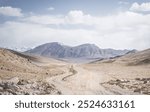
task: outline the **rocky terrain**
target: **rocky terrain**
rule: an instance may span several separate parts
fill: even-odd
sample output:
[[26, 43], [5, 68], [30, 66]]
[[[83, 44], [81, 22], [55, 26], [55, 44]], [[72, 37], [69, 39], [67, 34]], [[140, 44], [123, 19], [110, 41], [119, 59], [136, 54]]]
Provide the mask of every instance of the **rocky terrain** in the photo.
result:
[[60, 94], [60, 93], [56, 88], [55, 90], [55, 86], [45, 82], [45, 80], [46, 78], [63, 74], [65, 69], [64, 68], [66, 65], [66, 63], [57, 60], [44, 58], [35, 56], [28, 55], [18, 52], [11, 50], [1, 48], [0, 51], [0, 94], [11, 94], [15, 95], [22, 94]]
[[[131, 52], [124, 56], [112, 58], [111, 59], [107, 59], [96, 61], [91, 63], [92, 65], [97, 66], [99, 65], [99, 69], [102, 67], [100, 66], [106, 66], [109, 68], [107, 72], [107, 74], [111, 74], [112, 79], [111, 77], [108, 81], [103, 82], [105, 83], [100, 83], [103, 87], [108, 88], [111, 90], [111, 88], [115, 88], [118, 87], [124, 90], [128, 90], [134, 92], [132, 93], [145, 94], [150, 95], [150, 49], [146, 49], [148, 50], [141, 51], [134, 53], [136, 52]], [[106, 69], [107, 68], [103, 67], [102, 69]], [[113, 67], [108, 67], [111, 66]], [[94, 65], [95, 64], [97, 65]]]
[[150, 95], [150, 60], [149, 62], [150, 54], [150, 49], [142, 51], [136, 52], [130, 52], [123, 56], [120, 56], [107, 59], [102, 59], [88, 63], [75, 63], [47, 58], [39, 56], [35, 56], [6, 49], [0, 49], [0, 94], [11, 95], [39, 95], [52, 94], [59, 95], [57, 94], [70, 95], [109, 95], [120, 94], [124, 95], [141, 94]]
[[54, 88], [56, 87], [53, 85], [51, 85], [48, 83], [40, 81], [32, 81], [21, 79], [23, 80], [21, 80], [16, 77], [9, 80], [6, 80], [0, 81], [0, 94], [3, 95], [39, 95], [54, 94], [59, 94], [57, 95], [61, 94], [61, 92]]
[[116, 86], [120, 87], [120, 88], [132, 91], [136, 93], [143, 94], [145, 94], [150, 95], [150, 78], [137, 78], [133, 79], [129, 79], [123, 80], [124, 79], [120, 80], [121, 79], [111, 80], [110, 81], [103, 83], [100, 84], [105, 87], [110, 86], [112, 87], [110, 88], [114, 88]]

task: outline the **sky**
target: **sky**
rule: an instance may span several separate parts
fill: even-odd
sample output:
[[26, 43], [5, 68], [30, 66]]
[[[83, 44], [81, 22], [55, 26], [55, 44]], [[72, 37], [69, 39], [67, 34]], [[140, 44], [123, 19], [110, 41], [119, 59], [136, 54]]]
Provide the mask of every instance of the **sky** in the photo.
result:
[[76, 46], [81, 44], [88, 43], [94, 44], [102, 48], [125, 49], [133, 49], [142, 50], [150, 48], [150, 0], [0, 0], [0, 47], [13, 48], [33, 48], [37, 46], [45, 43], [54, 42], [59, 42], [66, 45], [72, 46]]

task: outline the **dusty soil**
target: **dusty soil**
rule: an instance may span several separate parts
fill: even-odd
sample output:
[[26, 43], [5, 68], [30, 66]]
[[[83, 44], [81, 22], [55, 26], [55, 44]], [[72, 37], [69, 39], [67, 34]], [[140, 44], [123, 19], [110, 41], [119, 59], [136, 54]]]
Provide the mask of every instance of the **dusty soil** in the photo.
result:
[[[145, 84], [141, 85], [142, 82], [140, 83], [136, 80], [133, 79], [141, 78], [145, 77], [145, 80], [147, 80], [150, 75], [150, 71], [149, 67], [142, 66], [138, 67], [124, 66], [118, 65], [116, 64], [112, 66], [112, 64], [108, 65], [90, 64], [78, 65], [80, 64], [75, 64], [73, 65], [72, 65], [75, 72], [76, 73], [70, 73], [69, 67], [67, 73], [60, 76], [59, 76], [48, 78], [47, 77], [47, 82], [50, 82], [56, 86], [56, 88], [60, 90], [62, 94], [92, 94], [96, 95], [101, 94], [149, 94], [150, 87], [149, 82], [150, 81], [145, 82]], [[116, 84], [110, 84], [110, 81], [114, 80], [127, 80], [127, 82], [125, 83], [120, 82], [124, 87], [122, 87]], [[145, 90], [144, 92], [138, 91], [135, 90], [139, 89], [143, 89], [141, 88], [145, 88]], [[125, 86], [131, 86], [135, 86], [133, 87], [126, 87], [126, 89]], [[65, 79], [65, 80], [62, 79], [66, 78]], [[124, 86], [125, 85], [122, 84], [127, 84]]]
[[119, 62], [115, 63], [111, 60], [103, 63], [77, 64], [73, 63], [69, 63], [57, 60], [40, 57], [30, 57], [14, 53], [4, 49], [0, 50], [0, 94], [14, 94], [12, 95], [27, 94], [25, 95], [33, 94], [37, 95], [42, 94], [54, 94], [59, 95], [57, 94], [72, 95], [111, 95], [117, 95], [121, 94], [125, 95], [140, 94], [150, 94], [150, 65], [146, 63], [141, 65], [129, 65], [123, 64]]

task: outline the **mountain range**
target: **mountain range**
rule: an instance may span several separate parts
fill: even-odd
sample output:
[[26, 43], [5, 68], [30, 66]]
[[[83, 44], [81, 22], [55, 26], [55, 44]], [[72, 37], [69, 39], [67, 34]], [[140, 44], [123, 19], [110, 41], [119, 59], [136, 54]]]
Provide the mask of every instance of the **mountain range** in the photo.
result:
[[123, 55], [131, 51], [127, 50], [122, 50], [106, 49], [101, 49], [97, 46], [93, 44], [84, 44], [73, 47], [65, 45], [63, 45], [57, 42], [51, 42], [53, 43], [48, 43], [38, 46], [33, 49], [27, 51], [24, 53], [35, 54], [41, 56], [43, 56], [53, 58], [71, 59], [90, 59], [103, 58], [107, 58], [119, 56]]

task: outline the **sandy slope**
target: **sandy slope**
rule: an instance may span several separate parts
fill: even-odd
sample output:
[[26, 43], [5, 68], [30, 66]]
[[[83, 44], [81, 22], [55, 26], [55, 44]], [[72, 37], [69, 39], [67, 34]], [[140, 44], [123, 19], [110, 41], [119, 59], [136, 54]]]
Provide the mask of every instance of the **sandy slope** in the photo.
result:
[[144, 52], [132, 55], [130, 54], [124, 57], [113, 59], [100, 61], [88, 64], [67, 63], [62, 61], [51, 59], [40, 57], [27, 55], [12, 51], [4, 49], [0, 49], [0, 94], [66, 94], [78, 95], [81, 94], [87, 95], [91, 94], [95, 95], [108, 94], [150, 94], [150, 64], [144, 61], [149, 59], [149, 50]]
[[0, 78], [3, 79], [9, 79], [17, 76], [18, 77], [24, 79], [30, 80], [33, 79], [33, 80], [36, 79], [42, 80], [44, 77], [58, 75], [58, 74], [62, 74], [64, 72], [62, 68], [66, 65], [65, 62], [62, 62], [57, 60], [44, 58], [40, 57], [25, 55], [21, 53], [5, 49], [0, 49]]
[[60, 61], [52, 59], [48, 59], [46, 58], [28, 55], [24, 54], [14, 51], [0, 48], [0, 94], [11, 94], [15, 95], [20, 94], [60, 94], [59, 90], [56, 89], [55, 86], [47, 83], [45, 81], [46, 78], [63, 74], [65, 72], [66, 64], [65, 62]]

